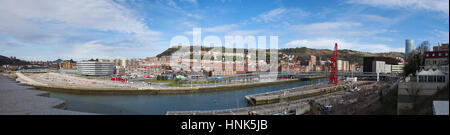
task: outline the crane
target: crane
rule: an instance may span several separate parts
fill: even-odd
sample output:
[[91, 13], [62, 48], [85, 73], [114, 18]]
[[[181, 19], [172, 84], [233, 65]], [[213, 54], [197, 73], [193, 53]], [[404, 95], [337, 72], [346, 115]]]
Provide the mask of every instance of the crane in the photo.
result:
[[338, 81], [337, 76], [337, 62], [336, 62], [338, 55], [338, 45], [339, 44], [335, 43], [334, 52], [333, 50], [333, 55], [330, 60], [331, 61], [330, 65], [330, 69], [329, 84], [332, 84], [337, 85]]

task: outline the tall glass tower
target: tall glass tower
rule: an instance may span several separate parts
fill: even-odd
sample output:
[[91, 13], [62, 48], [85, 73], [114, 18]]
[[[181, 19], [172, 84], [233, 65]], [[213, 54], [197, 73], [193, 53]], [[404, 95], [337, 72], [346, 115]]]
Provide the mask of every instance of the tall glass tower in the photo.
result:
[[408, 57], [409, 53], [413, 51], [414, 45], [414, 41], [412, 40], [407, 39], [406, 41], [405, 48], [405, 61], [409, 60], [408, 59]]

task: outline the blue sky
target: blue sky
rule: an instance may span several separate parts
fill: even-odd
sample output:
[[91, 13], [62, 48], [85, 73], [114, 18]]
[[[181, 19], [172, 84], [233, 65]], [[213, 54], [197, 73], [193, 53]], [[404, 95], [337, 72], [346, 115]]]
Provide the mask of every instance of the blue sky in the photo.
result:
[[16, 56], [21, 59], [34, 60], [74, 59], [105, 58], [134, 58], [154, 56], [168, 48], [172, 37], [180, 35], [185, 36], [192, 40], [192, 31], [194, 27], [202, 28], [202, 37], [213, 35], [221, 37], [223, 41], [225, 35], [279, 36], [279, 48], [296, 47], [302, 47], [331, 49], [334, 42], [338, 42], [340, 49], [349, 49], [370, 52], [385, 52], [394, 51], [403, 52], [405, 39], [413, 39], [417, 45], [426, 40], [435, 46], [438, 41], [448, 43], [449, 35], [449, 0], [335, 0], [313, 0], [309, 1], [297, 0], [163, 0], [150, 1], [144, 0], [134, 0], [130, 1], [120, 0], [111, 1], [107, 0], [57, 0], [28, 1], [22, 0], [0, 0], [0, 45], [0, 55], [9, 56]]

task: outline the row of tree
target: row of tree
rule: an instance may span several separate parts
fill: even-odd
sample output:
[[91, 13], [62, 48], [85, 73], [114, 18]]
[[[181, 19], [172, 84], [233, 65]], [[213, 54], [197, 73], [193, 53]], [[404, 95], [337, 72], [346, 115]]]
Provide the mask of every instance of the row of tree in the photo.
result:
[[17, 59], [16, 57], [10, 56], [12, 57], [7, 57], [0, 55], [0, 66], [3, 65], [28, 65], [29, 63], [23, 60]]
[[158, 75], [156, 79], [159, 80], [168, 80], [168, 76]]

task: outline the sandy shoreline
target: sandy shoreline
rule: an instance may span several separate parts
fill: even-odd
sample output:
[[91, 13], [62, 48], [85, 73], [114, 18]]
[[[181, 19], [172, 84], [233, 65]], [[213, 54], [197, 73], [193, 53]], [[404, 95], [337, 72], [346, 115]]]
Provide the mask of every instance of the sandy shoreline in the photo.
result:
[[14, 80], [10, 80], [9, 76], [0, 76], [1, 81], [0, 84], [6, 87], [0, 87], [0, 115], [91, 115], [95, 113], [89, 113], [67, 110], [67, 105], [65, 100], [54, 98], [50, 98], [48, 92], [43, 91], [31, 90], [27, 89], [28, 87], [15, 84]]
[[[213, 92], [217, 91], [238, 90], [248, 88], [260, 87], [265, 86], [295, 82], [301, 80], [282, 80], [271, 82], [263, 82], [244, 84], [230, 85], [226, 85], [203, 87], [188, 87], [182, 88], [184, 87], [179, 87], [159, 89], [155, 88], [151, 89], [143, 89], [130, 86], [126, 85], [119, 87], [108, 87], [104, 88], [96, 87], [80, 87], [59, 85], [53, 85], [41, 82], [20, 73], [16, 73], [17, 78], [16, 81], [20, 82], [20, 83], [35, 87], [40, 90], [46, 91], [63, 92], [67, 93], [88, 94], [129, 94], [133, 95], [146, 94], [177, 94], [192, 93]], [[96, 81], [100, 83], [105, 83], [97, 80]]]

